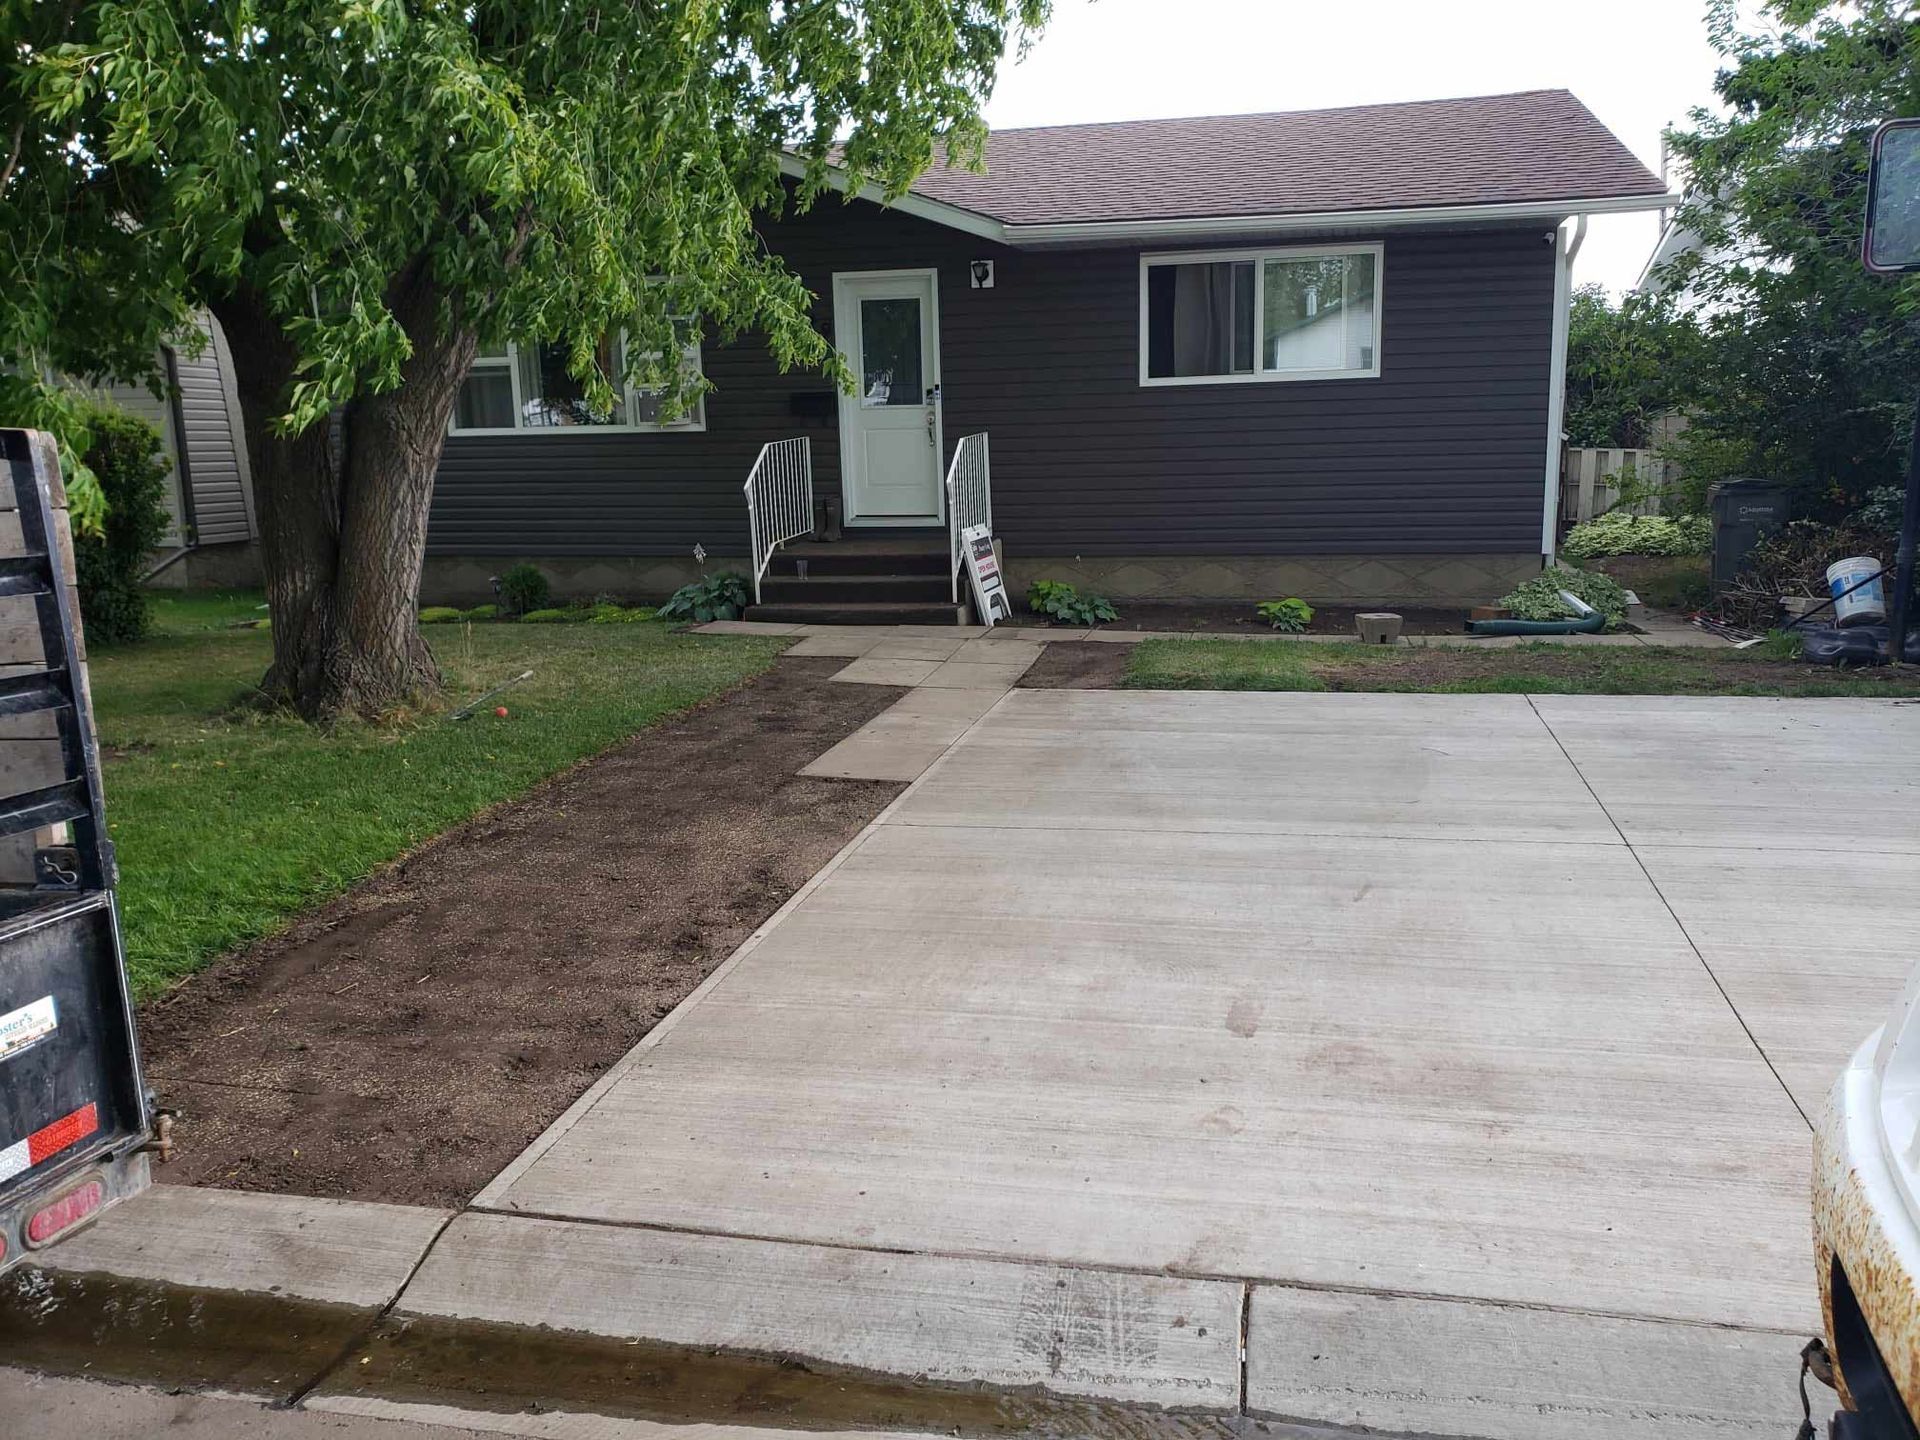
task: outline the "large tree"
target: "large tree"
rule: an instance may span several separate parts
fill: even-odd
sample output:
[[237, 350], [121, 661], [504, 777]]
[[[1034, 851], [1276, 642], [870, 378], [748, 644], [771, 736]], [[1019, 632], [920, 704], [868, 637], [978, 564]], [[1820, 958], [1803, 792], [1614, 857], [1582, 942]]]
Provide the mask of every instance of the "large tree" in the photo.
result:
[[[671, 405], [688, 401], [675, 328], [691, 315], [724, 340], [756, 330], [782, 364], [833, 367], [831, 347], [810, 325], [808, 293], [757, 238], [755, 218], [821, 192], [829, 157], [852, 178], [898, 194], [940, 152], [966, 161], [983, 135], [978, 113], [1011, 36], [1041, 25], [1049, 0], [459, 0], [2, 0], [23, 36], [0, 108], [17, 155], [0, 187], [0, 219], [23, 233], [38, 225], [37, 264], [94, 269], [44, 293], [47, 313], [25, 326], [54, 352], [61, 326], [126, 290], [138, 301], [131, 315], [93, 314], [92, 352], [57, 356], [68, 370], [128, 374], [192, 302], [210, 306], [232, 343], [259, 509], [276, 654], [263, 689], [315, 718], [378, 713], [436, 686], [439, 675], [414, 620], [431, 485], [457, 394], [478, 349], [512, 338], [561, 344], [590, 405], [610, 405], [617, 382], [662, 386]], [[783, 153], [804, 164], [797, 189], [782, 182]]]
[[1644, 448], [1652, 443], [1657, 422], [1686, 403], [1698, 329], [1672, 295], [1634, 293], [1615, 304], [1600, 285], [1588, 285], [1575, 290], [1570, 303], [1566, 386], [1565, 427], [1572, 445], [1584, 447]]
[[1883, 119], [1920, 114], [1920, 10], [1905, 0], [1774, 0], [1764, 8], [1765, 30], [1745, 31], [1735, 0], [1715, 0], [1708, 15], [1713, 38], [1729, 62], [1715, 83], [1722, 109], [1695, 112], [1691, 128], [1672, 137], [1689, 174], [1690, 197], [1679, 218], [1702, 242], [1670, 268], [1667, 279], [1700, 303], [1706, 342], [1692, 368], [1684, 464], [1704, 480], [1720, 474], [1758, 474], [1798, 483], [1805, 506], [1830, 513], [1848, 511], [1863, 496], [1902, 477], [1920, 365], [1920, 277], [1892, 280], [1867, 274], [1859, 259], [1870, 138]]

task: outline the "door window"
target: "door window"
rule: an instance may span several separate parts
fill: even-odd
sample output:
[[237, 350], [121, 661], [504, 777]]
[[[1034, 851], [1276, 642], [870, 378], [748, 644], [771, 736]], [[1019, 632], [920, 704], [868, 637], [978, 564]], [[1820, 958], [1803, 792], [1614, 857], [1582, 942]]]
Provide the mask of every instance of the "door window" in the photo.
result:
[[860, 303], [861, 345], [862, 349], [861, 404], [865, 407], [917, 406], [925, 403], [922, 361], [921, 306], [916, 297], [862, 299]]

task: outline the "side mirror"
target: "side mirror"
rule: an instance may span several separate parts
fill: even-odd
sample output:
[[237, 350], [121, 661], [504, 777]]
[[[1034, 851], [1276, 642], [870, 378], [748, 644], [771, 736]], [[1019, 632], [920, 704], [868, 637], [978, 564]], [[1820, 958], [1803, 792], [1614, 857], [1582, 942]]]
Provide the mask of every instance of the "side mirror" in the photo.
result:
[[1877, 130], [1873, 138], [1862, 259], [1868, 271], [1885, 275], [1920, 271], [1920, 117], [1887, 121]]

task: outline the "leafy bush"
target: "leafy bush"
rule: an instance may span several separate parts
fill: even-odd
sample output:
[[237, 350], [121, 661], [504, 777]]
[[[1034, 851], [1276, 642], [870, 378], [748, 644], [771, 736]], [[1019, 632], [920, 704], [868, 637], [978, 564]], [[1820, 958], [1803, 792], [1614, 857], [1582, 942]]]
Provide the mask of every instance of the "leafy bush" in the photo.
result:
[[508, 614], [521, 615], [547, 607], [551, 596], [551, 586], [546, 576], [535, 566], [527, 562], [520, 562], [507, 569], [497, 582], [497, 592], [502, 606]]
[[1893, 538], [1897, 538], [1903, 520], [1904, 500], [1904, 486], [1882, 486], [1871, 489], [1864, 498], [1864, 502], [1849, 519], [1861, 528]]
[[1707, 554], [1711, 544], [1711, 525], [1706, 516], [1636, 516], [1615, 511], [1576, 526], [1568, 533], [1560, 552], [1572, 560], [1590, 560], [1620, 555], [1671, 556], [1694, 556]]
[[1107, 599], [1098, 595], [1080, 596], [1071, 584], [1041, 579], [1033, 582], [1026, 597], [1029, 608], [1060, 623], [1075, 625], [1090, 625], [1118, 620], [1119, 614]]
[[1304, 632], [1313, 619], [1314, 610], [1308, 603], [1297, 597], [1289, 597], [1285, 599], [1262, 602], [1256, 608], [1256, 615], [1268, 622], [1274, 630], [1291, 633]]
[[463, 619], [463, 613], [459, 608], [447, 606], [433, 606], [422, 609], [419, 614], [419, 622], [423, 625], [451, 623]]
[[671, 620], [691, 619], [697, 622], [738, 619], [750, 602], [750, 589], [744, 577], [736, 573], [723, 572], [680, 587], [657, 612], [659, 618]]
[[585, 613], [579, 610], [561, 607], [551, 607], [528, 610], [520, 616], [521, 623], [568, 623], [585, 619]]
[[104, 645], [138, 640], [148, 633], [151, 623], [147, 596], [141, 584], [149, 556], [166, 532], [168, 520], [164, 506], [169, 463], [162, 453], [160, 435], [150, 424], [109, 406], [98, 406], [87, 416], [91, 439], [84, 458], [95, 477], [107, 507], [101, 535], [74, 537], [75, 576], [87, 639]]
[[471, 622], [485, 622], [500, 619], [502, 612], [501, 607], [496, 604], [483, 604], [461, 612], [460, 619]]
[[[595, 624], [620, 624], [646, 622], [664, 614], [664, 611], [645, 606], [625, 607], [615, 603], [598, 603], [584, 615], [585, 622]], [[730, 616], [717, 615], [713, 618], [734, 618]]]
[[1516, 619], [1532, 621], [1565, 620], [1575, 618], [1557, 592], [1567, 590], [1603, 613], [1609, 626], [1617, 626], [1625, 620], [1627, 605], [1627, 590], [1607, 575], [1565, 567], [1555, 567], [1521, 584], [1498, 602]]

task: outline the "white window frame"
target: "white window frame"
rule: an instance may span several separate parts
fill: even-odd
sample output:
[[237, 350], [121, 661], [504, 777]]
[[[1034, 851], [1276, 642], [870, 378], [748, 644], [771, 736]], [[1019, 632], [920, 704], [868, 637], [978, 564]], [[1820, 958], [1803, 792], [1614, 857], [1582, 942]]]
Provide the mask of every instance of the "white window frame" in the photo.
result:
[[[577, 435], [701, 433], [706, 430], [705, 391], [697, 395], [681, 417], [669, 423], [643, 422], [635, 420], [635, 400], [651, 392], [648, 388], [630, 389], [622, 377], [617, 384], [622, 424], [532, 426], [519, 424], [507, 427], [458, 427], [452, 414], [448, 423], [450, 436]], [[505, 355], [477, 356], [469, 373], [505, 368], [511, 385], [513, 413], [517, 419], [525, 417], [525, 402], [519, 362], [520, 346], [515, 342], [507, 342]], [[704, 378], [704, 356], [698, 334], [682, 349], [683, 363], [691, 363], [695, 373]], [[628, 337], [621, 335], [623, 353]]]
[[[1139, 258], [1138, 297], [1138, 383], [1143, 388], [1308, 381], [1377, 379], [1381, 374], [1384, 297], [1384, 242], [1375, 241], [1332, 245], [1144, 253]], [[1372, 364], [1369, 369], [1261, 370], [1265, 352], [1265, 262], [1271, 260], [1308, 260], [1346, 257], [1368, 253], [1374, 257], [1374, 302]], [[1254, 371], [1242, 374], [1154, 377], [1149, 374], [1149, 331], [1148, 270], [1155, 265], [1241, 262], [1254, 261]]]

